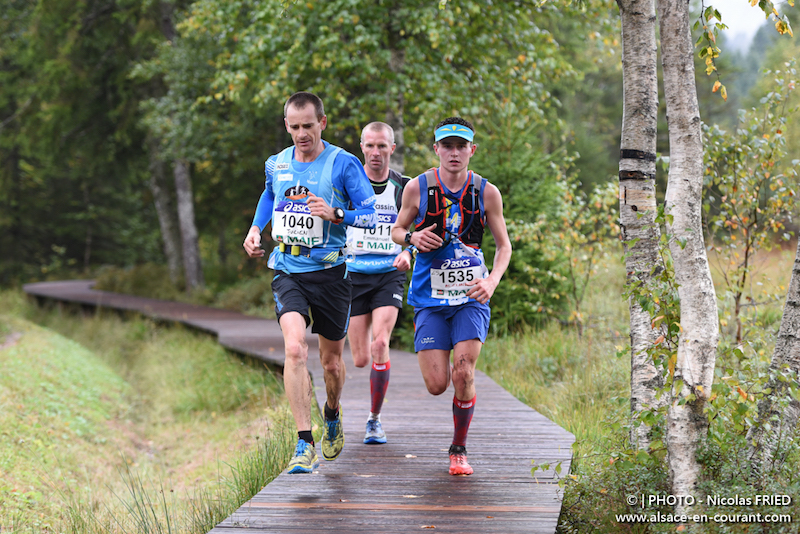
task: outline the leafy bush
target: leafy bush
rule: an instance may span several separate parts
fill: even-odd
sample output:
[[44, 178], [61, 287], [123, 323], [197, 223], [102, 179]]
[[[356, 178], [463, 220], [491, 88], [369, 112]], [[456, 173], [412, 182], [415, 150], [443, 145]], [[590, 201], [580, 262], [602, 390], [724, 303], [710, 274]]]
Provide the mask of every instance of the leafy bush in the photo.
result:
[[146, 263], [127, 268], [112, 267], [108, 266], [100, 269], [96, 278], [95, 289], [125, 294], [168, 300], [180, 300], [182, 296], [181, 286], [171, 282], [167, 266], [150, 263]]
[[735, 131], [728, 132], [715, 125], [703, 125], [705, 177], [703, 210], [707, 236], [715, 241], [709, 248], [717, 253], [717, 261], [711, 263], [723, 285], [721, 302], [723, 335], [729, 325], [734, 343], [741, 343], [745, 336], [743, 316], [747, 306], [759, 306], [758, 300], [775, 299], [775, 295], [754, 293], [751, 281], [758, 267], [754, 260], [758, 250], [771, 250], [780, 240], [788, 241], [793, 233], [786, 227], [792, 223], [798, 160], [789, 161], [789, 148], [784, 134], [789, 116], [794, 110], [787, 107], [795, 85], [793, 63], [788, 63], [786, 72], [767, 73], [775, 76], [769, 92], [761, 99], [760, 106], [747, 111], [740, 109]]
[[[555, 247], [549, 246], [549, 241], [553, 236], [549, 235], [548, 221], [543, 217], [534, 223], [519, 221], [508, 221], [507, 225], [513, 252], [507, 271], [492, 298], [492, 329], [494, 333], [518, 332], [526, 325], [537, 325], [561, 311], [566, 303], [562, 296], [565, 291], [564, 277], [557, 268], [561, 258]], [[493, 258], [495, 247], [493, 239], [488, 241], [485, 247], [487, 259]]]

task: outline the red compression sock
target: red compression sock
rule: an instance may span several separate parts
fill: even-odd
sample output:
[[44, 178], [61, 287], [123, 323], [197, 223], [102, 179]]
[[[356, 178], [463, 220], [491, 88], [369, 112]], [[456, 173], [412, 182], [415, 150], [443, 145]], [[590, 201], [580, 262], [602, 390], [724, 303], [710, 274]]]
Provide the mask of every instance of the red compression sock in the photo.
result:
[[476, 400], [476, 396], [467, 401], [460, 401], [454, 395], [453, 404], [454, 430], [453, 445], [465, 446], [468, 432], [474, 410]]
[[370, 377], [371, 405], [371, 412], [375, 414], [380, 413], [388, 386], [390, 375], [391, 361], [381, 364], [373, 362]]

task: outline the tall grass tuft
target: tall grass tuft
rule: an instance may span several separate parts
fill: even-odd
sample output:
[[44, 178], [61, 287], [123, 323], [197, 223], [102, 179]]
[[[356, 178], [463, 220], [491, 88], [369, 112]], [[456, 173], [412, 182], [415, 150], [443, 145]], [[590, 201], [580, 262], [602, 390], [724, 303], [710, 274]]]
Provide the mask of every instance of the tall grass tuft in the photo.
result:
[[125, 490], [120, 492], [111, 489], [112, 500], [96, 501], [70, 491], [60, 493], [66, 513], [63, 524], [56, 530], [76, 534], [126, 533], [147, 534], [205, 534], [232, 514], [282, 472], [291, 457], [294, 436], [289, 427], [290, 419], [284, 415], [268, 435], [259, 440], [255, 448], [247, 451], [229, 463], [219, 462], [216, 483], [196, 487], [184, 496], [178, 495], [163, 478], [151, 479], [132, 467], [130, 459], [124, 459], [118, 474]]
[[287, 430], [292, 427], [290, 421], [286, 418], [279, 431], [272, 434], [265, 440], [261, 440], [258, 448], [238, 458], [230, 467], [230, 476], [224, 479], [229, 494], [236, 496], [239, 505], [243, 504], [270, 482], [285, 468], [291, 458], [296, 437], [293, 432]]

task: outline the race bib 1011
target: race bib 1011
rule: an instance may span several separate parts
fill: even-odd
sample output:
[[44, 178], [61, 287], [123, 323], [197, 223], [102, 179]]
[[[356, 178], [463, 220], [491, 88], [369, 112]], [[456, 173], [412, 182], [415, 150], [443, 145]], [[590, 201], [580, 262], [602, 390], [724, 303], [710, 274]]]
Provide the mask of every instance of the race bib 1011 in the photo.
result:
[[358, 253], [387, 254], [394, 254], [396, 245], [391, 238], [391, 229], [397, 218], [397, 214], [385, 213], [378, 213], [376, 226], [373, 228], [352, 228], [352, 236], [351, 247]]

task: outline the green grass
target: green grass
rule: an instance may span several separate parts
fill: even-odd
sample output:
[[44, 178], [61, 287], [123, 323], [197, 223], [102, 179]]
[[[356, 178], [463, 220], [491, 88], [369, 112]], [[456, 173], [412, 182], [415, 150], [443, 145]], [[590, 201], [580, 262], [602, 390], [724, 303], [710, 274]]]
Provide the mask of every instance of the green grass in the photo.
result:
[[[18, 532], [203, 532], [228, 515], [284, 468], [293, 444], [292, 425], [277, 376], [261, 363], [245, 360], [222, 349], [213, 337], [180, 327], [166, 327], [138, 317], [124, 318], [112, 312], [86, 316], [63, 307], [39, 309], [15, 290], [0, 293], [0, 342], [18, 336], [15, 343], [0, 350], [0, 493], [0, 530]], [[136, 518], [151, 517], [153, 523], [137, 522]]]
[[630, 361], [626, 355], [617, 358], [616, 354], [627, 342], [627, 302], [621, 297], [625, 271], [612, 258], [596, 276], [588, 292], [584, 307], [588, 320], [583, 335], [579, 335], [577, 328], [553, 322], [538, 330], [531, 329], [521, 334], [498, 338], [490, 337], [483, 348], [478, 364], [481, 369], [519, 399], [574, 434], [579, 442], [595, 441], [606, 433], [606, 417], [625, 409], [630, 387]]
[[[102, 465], [115, 463], [115, 445], [121, 446], [119, 434], [107, 422], [124, 420], [131, 411], [131, 391], [128, 385], [94, 354], [72, 341], [53, 334], [31, 323], [6, 316], [1, 319], [12, 331], [22, 334], [16, 343], [0, 352], [3, 372], [0, 376], [0, 477], [0, 517], [20, 517], [28, 510], [36, 510], [45, 517], [52, 517], [58, 508], [47, 496], [51, 487], [62, 482], [80, 485], [95, 477]], [[74, 454], [99, 460], [81, 464], [65, 460]], [[33, 526], [44, 527], [48, 521], [33, 514]]]

